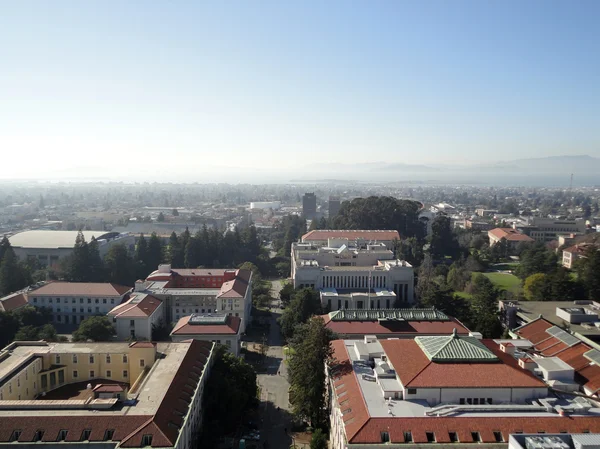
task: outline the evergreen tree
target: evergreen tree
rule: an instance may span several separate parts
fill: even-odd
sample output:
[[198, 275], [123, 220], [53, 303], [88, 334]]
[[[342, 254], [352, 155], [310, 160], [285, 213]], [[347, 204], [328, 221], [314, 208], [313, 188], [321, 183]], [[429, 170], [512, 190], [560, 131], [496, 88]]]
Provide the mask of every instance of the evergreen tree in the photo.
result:
[[498, 338], [502, 333], [502, 326], [499, 319], [498, 310], [498, 303], [499, 291], [487, 277], [481, 274], [477, 274], [473, 281], [473, 296], [471, 300], [471, 316], [472, 324], [470, 328], [481, 333], [486, 338]]
[[143, 278], [147, 277], [150, 273], [158, 268], [159, 264], [161, 264], [163, 259], [163, 251], [162, 244], [160, 239], [154, 231], [148, 241], [147, 250], [147, 254], [145, 264], [147, 271]]
[[432, 224], [432, 233], [430, 239], [430, 251], [433, 257], [439, 259], [445, 256], [457, 256], [459, 251], [459, 247], [457, 239], [452, 231], [450, 217], [443, 215], [438, 215], [434, 220]]
[[107, 280], [110, 282], [122, 285], [133, 285], [137, 277], [136, 278], [135, 264], [132, 258], [130, 257], [126, 247], [122, 244], [118, 244], [111, 247], [108, 251], [104, 259]]
[[596, 300], [600, 297], [600, 250], [594, 247], [590, 247], [585, 252], [585, 257], [580, 259], [577, 264], [577, 270], [579, 274], [579, 277], [586, 290], [589, 299]]
[[93, 316], [87, 318], [80, 324], [78, 328], [73, 334], [73, 341], [78, 342], [84, 342], [89, 340], [98, 342], [99, 341], [105, 342], [106, 341], [110, 341], [115, 333], [115, 330], [110, 319], [105, 316]]
[[65, 279], [72, 282], [84, 282], [88, 281], [90, 265], [90, 260], [89, 247], [81, 230], [79, 231], [71, 255], [65, 259], [63, 263]]
[[14, 250], [13, 250], [8, 238], [5, 235], [0, 243], [0, 263], [4, 257], [5, 253], [9, 251], [14, 253]]
[[164, 212], [160, 212], [157, 218], [157, 222], [163, 222], [165, 221], [165, 217], [163, 213]]
[[19, 321], [12, 313], [8, 312], [0, 311], [0, 347], [3, 348], [7, 345], [14, 340], [15, 335], [19, 328]]
[[105, 280], [104, 267], [102, 259], [101, 259], [99, 250], [98, 243], [93, 236], [88, 246], [89, 267], [89, 271], [87, 276], [87, 280], [91, 282], [102, 282]]
[[324, 368], [325, 364], [331, 362], [333, 353], [330, 343], [335, 337], [333, 333], [325, 327], [323, 319], [319, 317], [315, 317], [305, 324], [299, 325], [290, 346], [294, 351], [289, 361], [290, 401], [294, 414], [300, 418], [308, 420], [313, 427], [319, 427], [325, 424], [327, 415], [326, 406], [326, 376]]
[[138, 279], [142, 279], [146, 277], [150, 272], [151, 267], [147, 264], [148, 258], [148, 245], [143, 233], [140, 236], [140, 237], [136, 246], [134, 259], [136, 264], [136, 274]]
[[173, 231], [169, 239], [168, 255], [169, 254], [168, 260], [173, 268], [184, 268], [184, 248], [182, 248], [180, 239], [178, 238], [177, 234]]
[[21, 268], [13, 251], [7, 251], [4, 256], [0, 265], [0, 295], [3, 296], [19, 290], [23, 288], [27, 285], [24, 281], [21, 270]]
[[179, 216], [179, 213], [177, 209], [175, 207], [172, 211], [172, 215], [175, 216]]

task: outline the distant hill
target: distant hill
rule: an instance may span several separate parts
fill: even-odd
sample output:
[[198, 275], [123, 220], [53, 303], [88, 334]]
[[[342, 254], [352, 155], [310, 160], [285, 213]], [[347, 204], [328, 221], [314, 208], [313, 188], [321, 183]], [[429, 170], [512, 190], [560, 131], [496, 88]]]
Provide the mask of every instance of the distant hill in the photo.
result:
[[500, 171], [509, 170], [521, 172], [526, 172], [538, 174], [567, 174], [571, 173], [578, 174], [600, 174], [600, 159], [586, 155], [575, 155], [573, 156], [560, 156], [550, 157], [521, 159], [479, 166], [480, 169], [496, 172]]

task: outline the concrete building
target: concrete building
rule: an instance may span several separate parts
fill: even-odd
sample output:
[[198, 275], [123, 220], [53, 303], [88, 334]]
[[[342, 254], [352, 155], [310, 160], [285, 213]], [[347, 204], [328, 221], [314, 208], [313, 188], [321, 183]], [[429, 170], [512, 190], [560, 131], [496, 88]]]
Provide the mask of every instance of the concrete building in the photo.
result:
[[496, 228], [488, 231], [490, 246], [493, 246], [502, 241], [506, 242], [509, 251], [514, 251], [519, 244], [524, 243], [533, 243], [535, 240], [527, 235], [523, 234], [512, 228]]
[[524, 354], [503, 341], [483, 340], [454, 333], [446, 336], [419, 336], [412, 339], [396, 339], [380, 340], [369, 335], [361, 340], [337, 340], [332, 343], [335, 362], [327, 369], [331, 402], [329, 447], [333, 449], [391, 448], [395, 449], [440, 446], [506, 448], [511, 434], [529, 433], [536, 434], [557, 433], [596, 432], [600, 431], [600, 414], [593, 400], [552, 393], [547, 380], [520, 365], [519, 358]]
[[533, 434], [511, 434], [509, 438], [508, 449], [594, 449], [600, 446], [600, 434], [596, 433], [576, 433], [570, 434], [560, 433], [539, 435]]
[[561, 220], [550, 218], [533, 217], [526, 225], [518, 226], [517, 228], [524, 233], [528, 235], [538, 242], [545, 243], [558, 239], [559, 235], [564, 234], [568, 235], [574, 233], [585, 234], [587, 230], [586, 223], [584, 219], [570, 220]]
[[241, 321], [240, 327], [242, 334], [245, 330], [248, 322], [251, 318], [252, 296], [252, 274], [249, 270], [231, 269], [172, 269], [169, 264], [159, 265], [158, 269], [150, 274], [145, 281], [136, 283], [135, 290], [152, 295], [165, 303], [164, 318], [166, 323], [176, 323], [183, 317], [194, 314], [217, 313], [239, 317]]
[[317, 201], [315, 193], [305, 193], [302, 198], [302, 216], [307, 219], [311, 220], [316, 218], [317, 212]]
[[459, 335], [469, 336], [470, 332], [462, 323], [438, 310], [432, 309], [400, 309], [378, 310], [349, 310], [334, 311], [322, 316], [326, 327], [336, 334], [340, 339], [362, 339], [366, 336], [374, 336], [379, 339], [388, 338], [413, 338], [420, 335], [448, 335], [455, 329]]
[[493, 227], [494, 226], [490, 223], [485, 221], [478, 221], [471, 219], [464, 219], [463, 224], [464, 229], [467, 229], [475, 231], [488, 231], [492, 229]]
[[[71, 254], [79, 231], [32, 230], [18, 233], [9, 237], [9, 240], [16, 254], [22, 261], [30, 258], [37, 260], [42, 267], [53, 266], [57, 264], [59, 260]], [[92, 238], [96, 239], [101, 257], [103, 257], [114, 244], [123, 244], [128, 247], [134, 244], [134, 236], [129, 234], [121, 234], [117, 232], [95, 231], [82, 231], [86, 242], [90, 242]]]
[[339, 197], [330, 196], [329, 199], [328, 204], [328, 208], [329, 218], [333, 218], [334, 217], [339, 213], [341, 206], [341, 201]]
[[589, 249], [598, 248], [598, 245], [591, 243], [583, 243], [579, 244], [576, 244], [567, 248], [562, 251], [562, 260], [561, 262], [562, 266], [568, 269], [573, 269], [576, 261], [581, 258], [585, 256], [585, 252], [589, 250]]
[[[310, 233], [304, 236], [309, 243], [293, 243], [291, 251], [291, 276], [295, 288], [309, 287], [321, 290], [321, 299], [324, 305], [331, 305], [330, 310], [338, 310], [338, 303], [340, 308], [364, 309], [397, 307], [396, 303], [412, 303], [414, 299], [414, 269], [407, 261], [396, 260], [393, 252], [386, 245], [391, 241], [387, 240], [376, 243], [365, 243], [361, 237], [351, 240], [345, 236], [354, 231], [338, 231], [340, 236], [336, 236], [335, 231], [327, 231], [325, 235], [316, 234], [319, 239], [313, 239], [315, 234]], [[376, 231], [387, 237], [397, 231]], [[323, 245], [320, 239], [326, 235], [334, 235], [328, 238], [327, 243]], [[367, 231], [356, 231], [363, 234]], [[379, 297], [379, 307], [377, 301]]]
[[48, 282], [39, 287], [31, 289], [26, 292], [28, 303], [35, 307], [42, 307], [51, 309], [54, 323], [67, 324], [78, 324], [89, 316], [106, 315], [116, 306], [124, 301], [128, 293], [132, 291], [131, 287], [108, 283], [85, 283], [63, 282]]
[[266, 210], [271, 209], [275, 211], [275, 210], [279, 210], [281, 207], [281, 202], [279, 201], [262, 201], [260, 202], [251, 202], [250, 205], [250, 209], [253, 210], [257, 209], [262, 210]]
[[383, 244], [387, 249], [392, 250], [396, 241], [401, 240], [398, 231], [386, 230], [313, 230], [303, 235], [301, 239], [301, 243], [309, 243], [316, 247], [329, 245], [331, 240], [335, 241], [343, 241], [347, 240], [349, 245], [354, 246], [364, 246], [367, 244]]
[[171, 337], [173, 341], [184, 341], [192, 339], [212, 342], [226, 346], [229, 351], [238, 357], [240, 350], [240, 330], [241, 318], [222, 314], [193, 314], [181, 318], [171, 332]]
[[199, 341], [174, 343], [70, 343], [14, 342], [0, 352], [0, 445], [17, 445], [27, 447], [39, 445], [55, 448], [78, 448], [95, 446], [102, 449], [151, 447], [185, 449], [196, 448], [195, 437], [202, 423], [202, 399], [206, 382], [213, 360], [213, 344]]
[[153, 335], [152, 331], [154, 327], [164, 323], [164, 306], [163, 301], [149, 294], [138, 292], [133, 292], [126, 301], [110, 310], [107, 315], [112, 318], [115, 328], [118, 340], [138, 339], [153, 340]]

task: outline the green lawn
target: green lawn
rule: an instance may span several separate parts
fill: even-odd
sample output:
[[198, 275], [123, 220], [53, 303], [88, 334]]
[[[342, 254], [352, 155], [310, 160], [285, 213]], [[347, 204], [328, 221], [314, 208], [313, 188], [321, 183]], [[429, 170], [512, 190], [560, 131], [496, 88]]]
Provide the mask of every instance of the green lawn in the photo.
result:
[[456, 294], [456, 295], [465, 299], [471, 299], [472, 297], [473, 296], [469, 293], [460, 291], [458, 291], [454, 293]]
[[[521, 280], [517, 277], [511, 274], [497, 273], [491, 272], [493, 273], [481, 273], [485, 276], [496, 285], [499, 289], [504, 290], [515, 292], [515, 293], [521, 290]], [[474, 276], [479, 273], [473, 273], [473, 277]]]

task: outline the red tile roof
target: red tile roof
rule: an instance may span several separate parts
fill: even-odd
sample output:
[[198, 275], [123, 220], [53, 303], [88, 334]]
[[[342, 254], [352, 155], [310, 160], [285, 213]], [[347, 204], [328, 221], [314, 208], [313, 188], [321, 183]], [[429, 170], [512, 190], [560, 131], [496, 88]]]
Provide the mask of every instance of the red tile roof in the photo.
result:
[[340, 238], [352, 240], [360, 239], [374, 241], [390, 241], [401, 238], [398, 231], [390, 230], [313, 230], [302, 236], [302, 241], [306, 242], [326, 240], [330, 238]]
[[147, 317], [151, 316], [162, 303], [162, 301], [154, 296], [143, 293], [132, 293], [129, 299], [125, 302], [113, 308], [107, 315], [119, 318], [126, 318]]
[[546, 331], [546, 330], [555, 325], [551, 323], [542, 318], [539, 318], [535, 320], [515, 330], [515, 331], [520, 337], [531, 341], [534, 345], [551, 337]]
[[109, 283], [89, 283], [67, 282], [50, 282], [28, 293], [31, 296], [81, 296], [103, 296], [107, 297], [116, 296], [122, 296], [133, 288], [125, 286]]
[[545, 387], [544, 383], [529, 372], [518, 367], [518, 363], [513, 357], [502, 352], [496, 343], [491, 340], [480, 341], [501, 360], [496, 363], [438, 363], [430, 361], [415, 340], [399, 340], [379, 340], [382, 346], [402, 383], [406, 387], [458, 388], [507, 387]]
[[248, 284], [240, 279], [235, 279], [235, 280], [224, 282], [221, 287], [221, 291], [218, 297], [221, 298], [242, 298], [245, 296], [248, 286]]
[[[478, 432], [484, 443], [496, 443], [494, 432], [501, 431], [504, 441], [508, 441], [509, 434], [518, 432], [529, 433], [537, 433], [541, 431], [548, 433], [557, 433], [565, 431], [569, 433], [600, 432], [600, 419], [596, 417], [528, 417], [524, 420], [522, 416], [502, 417], [410, 417], [371, 418], [349, 358], [344, 342], [339, 340], [332, 342], [336, 364], [332, 372], [335, 393], [339, 401], [343, 403], [343, 407], [350, 410], [343, 417], [347, 439], [350, 444], [381, 444], [381, 432], [388, 432], [391, 443], [403, 443], [405, 432], [410, 432], [414, 443], [428, 443], [426, 432], [433, 432], [437, 443], [450, 443], [449, 432], [456, 432], [460, 443], [474, 443], [472, 432]], [[503, 360], [513, 358], [502, 353]], [[395, 340], [381, 340], [382, 343]], [[409, 355], [406, 360], [411, 360]]]
[[216, 335], [229, 334], [233, 335], [238, 334], [241, 322], [241, 318], [227, 315], [226, 324], [189, 324], [190, 316], [185, 316], [180, 319], [173, 329], [171, 334], [180, 336], [193, 335]]
[[135, 342], [129, 345], [130, 348], [152, 348], [156, 347], [156, 343], [152, 342], [142, 341], [138, 341], [140, 342]]
[[325, 322], [327, 327], [337, 334], [350, 336], [367, 335], [385, 335], [389, 337], [396, 335], [409, 336], [416, 335], [450, 335], [455, 328], [459, 335], [469, 335], [469, 330], [457, 320], [453, 319], [449, 321], [387, 321], [379, 322], [378, 320], [368, 321], [333, 321], [328, 314], [322, 316]]
[[125, 391], [126, 384], [121, 385], [119, 384], [97, 384], [93, 389], [94, 392], [98, 393], [117, 392], [121, 392]]
[[28, 304], [27, 295], [21, 292], [19, 293], [14, 293], [4, 297], [0, 299], [0, 311], [13, 311], [26, 306]]
[[487, 232], [492, 235], [498, 239], [505, 239], [508, 241], [512, 241], [533, 242], [534, 239], [526, 235], [521, 233], [515, 229], [511, 228], [496, 228]]
[[590, 364], [589, 360], [582, 355], [591, 349], [591, 347], [583, 343], [577, 343], [577, 344], [560, 352], [557, 356], [562, 360], [568, 364], [577, 371], [584, 368]]

